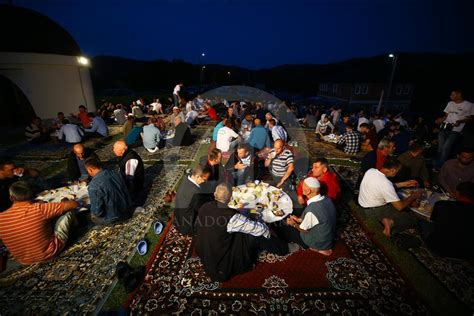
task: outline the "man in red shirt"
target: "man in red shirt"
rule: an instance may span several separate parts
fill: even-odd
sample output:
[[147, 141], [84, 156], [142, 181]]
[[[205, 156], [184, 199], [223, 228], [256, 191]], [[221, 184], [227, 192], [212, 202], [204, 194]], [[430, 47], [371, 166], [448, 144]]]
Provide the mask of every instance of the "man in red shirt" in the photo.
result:
[[[76, 201], [67, 201], [56, 203], [32, 202], [33, 196], [31, 188], [27, 182], [20, 181], [11, 185], [9, 190], [11, 199], [13, 203], [12, 207], [0, 214], [0, 238], [14, 258], [23, 265], [27, 265], [48, 260], [57, 255], [64, 247], [68, 239], [70, 228], [74, 220], [74, 216], [73, 212], [68, 212], [79, 206]], [[56, 218], [55, 225], [51, 225]]]
[[206, 107], [207, 113], [209, 117], [212, 121], [217, 121], [218, 119], [216, 111], [210, 104], [206, 103]]
[[[321, 187], [320, 191], [322, 195], [329, 197], [334, 203], [339, 199], [341, 191], [340, 185], [336, 174], [329, 171], [329, 164], [327, 158], [318, 158], [313, 164], [312, 170], [308, 173], [308, 177], [312, 177], [317, 179], [320, 183]], [[300, 181], [297, 190], [298, 203], [302, 205], [306, 205], [307, 199], [303, 194], [303, 181]]]
[[80, 105], [79, 108], [79, 113], [76, 115], [72, 114], [70, 115], [79, 120], [84, 128], [89, 128], [91, 124], [92, 119], [88, 116], [88, 113], [86, 108], [84, 105]]

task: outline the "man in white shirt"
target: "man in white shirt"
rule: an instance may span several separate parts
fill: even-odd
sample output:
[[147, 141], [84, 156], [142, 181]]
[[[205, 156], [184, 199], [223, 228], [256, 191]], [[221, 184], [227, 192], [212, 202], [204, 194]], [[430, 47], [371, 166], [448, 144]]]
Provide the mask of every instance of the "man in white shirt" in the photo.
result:
[[436, 167], [439, 169], [446, 160], [450, 158], [453, 149], [459, 140], [462, 132], [466, 123], [472, 120], [474, 113], [474, 105], [471, 103], [463, 99], [462, 91], [458, 89], [452, 91], [450, 97], [451, 101], [449, 102], [444, 110], [445, 114], [443, 117], [436, 120], [436, 124], [440, 124], [440, 131], [438, 135], [438, 153], [439, 155]]
[[374, 121], [373, 120], [373, 125], [374, 125], [376, 129], [376, 133], [380, 132], [385, 126], [385, 122], [380, 115], [376, 115]]
[[371, 122], [366, 118], [364, 113], [361, 113], [361, 114], [358, 120], [357, 130], [360, 132], [360, 125], [364, 123], [368, 124]]
[[287, 139], [287, 133], [283, 127], [278, 125], [276, 125], [276, 123], [274, 119], [270, 119], [268, 122], [268, 127], [271, 132], [272, 136], [274, 142], [278, 140], [279, 139], [286, 143]]
[[198, 122], [196, 122], [196, 120], [198, 116], [198, 113], [194, 110], [192, 109], [188, 112], [187, 113], [185, 119], [185, 123], [186, 123], [191, 126]]
[[238, 142], [240, 139], [239, 135], [232, 129], [232, 125], [231, 121], [227, 120], [224, 127], [220, 128], [217, 134], [216, 148], [222, 150], [220, 151], [225, 152], [232, 151], [237, 146]]
[[[392, 228], [401, 231], [414, 226], [416, 222], [415, 218], [410, 213], [403, 211], [414, 202], [421, 197], [421, 191], [415, 191], [405, 199], [401, 201], [395, 189], [395, 185], [387, 178], [394, 178], [401, 168], [400, 161], [388, 157], [380, 171], [374, 168], [368, 170], [365, 174], [361, 183], [358, 199], [359, 204], [364, 208], [367, 216], [377, 220], [384, 225], [383, 234], [388, 237], [391, 237]], [[402, 183], [396, 184], [398, 188], [413, 186], [417, 182], [407, 181]]]
[[180, 92], [182, 87], [183, 87], [183, 83], [179, 83], [174, 87], [173, 94], [174, 106], [178, 107], [180, 102], [181, 96]]
[[65, 137], [65, 142], [72, 144], [80, 143], [82, 139], [82, 136], [84, 136], [84, 132], [82, 130], [79, 126], [74, 124], [70, 124], [68, 120], [64, 118], [63, 123], [64, 124], [60, 129], [58, 135], [58, 139], [61, 140]]
[[162, 104], [161, 104], [159, 99], [157, 98], [155, 98], [153, 103], [150, 104], [151, 108], [151, 110], [157, 113], [158, 114], [164, 114], [162, 108]]

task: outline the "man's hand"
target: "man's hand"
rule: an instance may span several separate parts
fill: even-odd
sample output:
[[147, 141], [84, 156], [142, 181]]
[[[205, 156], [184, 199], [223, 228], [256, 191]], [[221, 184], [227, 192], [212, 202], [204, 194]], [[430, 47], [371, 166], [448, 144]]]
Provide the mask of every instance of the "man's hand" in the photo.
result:
[[290, 226], [294, 226], [298, 224], [290, 217], [288, 217], [286, 221], [286, 224]]
[[301, 205], [305, 205], [306, 204], [305, 200], [303, 196], [298, 196], [297, 199], [298, 199], [298, 203]]
[[234, 168], [238, 170], [245, 169], [246, 166], [241, 162], [240, 161], [236, 164], [235, 164]]
[[276, 186], [277, 188], [281, 188], [282, 187], [284, 182], [280, 181], [281, 182], [278, 182]]
[[409, 180], [407, 181], [396, 183], [396, 185], [398, 188], [413, 187], [417, 186], [418, 184], [419, 183], [415, 180]]
[[422, 195], [422, 190], [417, 190], [413, 192], [412, 193], [410, 196], [411, 197], [414, 199], [420, 199]]
[[289, 218], [291, 218], [294, 222], [299, 223], [303, 222], [302, 221], [302, 219], [294, 215], [290, 215]]

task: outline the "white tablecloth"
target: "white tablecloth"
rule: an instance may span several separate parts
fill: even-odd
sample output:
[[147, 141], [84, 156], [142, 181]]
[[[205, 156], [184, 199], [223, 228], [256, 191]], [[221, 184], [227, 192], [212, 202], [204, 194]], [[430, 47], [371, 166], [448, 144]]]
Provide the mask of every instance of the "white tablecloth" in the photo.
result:
[[84, 183], [79, 184], [75, 184], [67, 186], [41, 192], [37, 197], [37, 199], [47, 202], [61, 202], [62, 199], [66, 198], [71, 200], [75, 200], [84, 205], [89, 205], [90, 201], [87, 189], [87, 185]]
[[[249, 210], [256, 209], [258, 203], [263, 204], [264, 207], [262, 213], [262, 220], [267, 223], [272, 223], [283, 219], [293, 212], [293, 204], [291, 198], [285, 192], [280, 189], [265, 183], [260, 183], [257, 185], [254, 183], [247, 183], [249, 184], [237, 186], [233, 188], [232, 198], [228, 206], [235, 209], [241, 208]], [[284, 215], [280, 216], [276, 216], [273, 212], [274, 208], [284, 212]], [[278, 199], [275, 198], [279, 195]]]

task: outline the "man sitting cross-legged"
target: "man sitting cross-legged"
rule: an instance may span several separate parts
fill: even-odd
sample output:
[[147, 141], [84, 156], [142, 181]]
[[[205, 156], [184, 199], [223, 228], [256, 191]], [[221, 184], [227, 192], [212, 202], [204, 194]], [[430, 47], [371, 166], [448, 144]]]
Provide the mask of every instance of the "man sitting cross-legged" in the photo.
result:
[[308, 198], [307, 205], [300, 218], [291, 214], [285, 223], [287, 224], [276, 228], [278, 234], [289, 242], [294, 242], [300, 245], [304, 248], [309, 248], [312, 250], [327, 256], [331, 255], [335, 240], [336, 228], [336, 209], [331, 199], [320, 195], [320, 184], [317, 179], [311, 177], [304, 179], [302, 191], [304, 195]]
[[90, 199], [91, 221], [95, 224], [104, 225], [113, 223], [128, 219], [131, 214], [131, 200], [125, 183], [121, 176], [115, 171], [103, 169], [100, 161], [95, 158], [91, 157], [85, 160], [86, 169], [92, 178], [88, 186], [88, 191]]
[[251, 270], [258, 257], [258, 251], [263, 250], [279, 255], [284, 255], [297, 249], [297, 245], [290, 245], [270, 235], [269, 229], [266, 224], [249, 219], [235, 210], [228, 207], [227, 205], [232, 195], [232, 190], [225, 184], [219, 184], [214, 193], [215, 201], [208, 202], [200, 208], [196, 222], [196, 251], [200, 258], [206, 272], [212, 280], [221, 282], [229, 279], [235, 275]]
[[12, 207], [0, 214], [0, 238], [6, 246], [15, 259], [22, 264], [27, 265], [48, 260], [57, 255], [64, 247], [68, 239], [71, 226], [74, 220], [74, 216], [73, 212], [68, 212], [75, 209], [79, 204], [74, 201], [66, 201], [58, 203], [54, 203], [34, 202], [32, 189], [29, 184], [23, 181], [19, 181], [11, 185], [9, 190], [11, 199], [13, 203]]
[[391, 158], [387, 158], [380, 171], [375, 168], [369, 169], [365, 174], [361, 183], [358, 199], [359, 204], [364, 208], [367, 216], [375, 219], [381, 222], [384, 227], [383, 234], [390, 238], [392, 228], [396, 228], [398, 232], [416, 225], [416, 219], [410, 214], [403, 210], [417, 199], [421, 197], [421, 191], [414, 191], [408, 198], [401, 200], [395, 190], [395, 186], [399, 188], [417, 185], [416, 180], [411, 180], [404, 182], [393, 184], [388, 178], [394, 178], [401, 169], [401, 164], [398, 160]]

